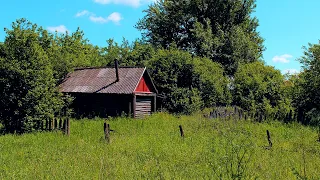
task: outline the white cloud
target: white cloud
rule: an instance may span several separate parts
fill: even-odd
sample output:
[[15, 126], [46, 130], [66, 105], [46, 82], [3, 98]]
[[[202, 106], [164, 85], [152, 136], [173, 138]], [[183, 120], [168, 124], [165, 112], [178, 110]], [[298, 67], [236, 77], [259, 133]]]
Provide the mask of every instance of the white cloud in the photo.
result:
[[121, 16], [121, 14], [117, 12], [113, 12], [115, 13], [110, 14], [107, 19], [110, 21], [111, 21], [117, 24], [123, 19]]
[[92, 22], [104, 24], [105, 23], [111, 22], [110, 21], [118, 25], [119, 25], [121, 20], [123, 19], [120, 13], [116, 12], [114, 12], [107, 17], [97, 16], [93, 13], [89, 11], [85, 10], [79, 12], [74, 16], [76, 17], [89, 16], [89, 18]]
[[66, 27], [67, 26], [61, 25], [59, 26], [54, 27], [52, 26], [53, 27], [48, 27], [47, 29], [52, 32], [64, 33], [69, 31], [68, 30]]
[[294, 56], [287, 54], [283, 54], [285, 55], [277, 56], [273, 57], [273, 62], [278, 63], [278, 62], [281, 63], [288, 63], [291, 61], [289, 59], [293, 57]]
[[79, 12], [75, 15], [76, 17], [89, 16], [89, 18], [92, 22], [104, 24], [105, 23], [112, 22], [118, 25], [120, 24], [120, 22], [123, 18], [120, 13], [116, 12], [111, 13], [110, 15], [106, 17], [98, 16], [93, 13], [86, 10], [84, 10]]
[[84, 10], [79, 12], [74, 16], [79, 17], [89, 15], [92, 13], [88, 12], [90, 11]]
[[94, 15], [91, 15], [89, 18], [92, 22], [104, 24], [105, 23], [111, 22], [110, 21], [118, 25], [120, 24], [120, 21], [124, 18], [122, 18], [120, 13], [115, 12], [111, 14], [107, 17], [103, 17]]
[[126, 5], [134, 7], [138, 7], [142, 5], [143, 4], [149, 3], [157, 1], [158, 0], [92, 0], [95, 2], [101, 4], [117, 4]]
[[93, 22], [100, 23], [104, 24], [102, 23], [107, 23], [108, 21], [108, 19], [100, 16], [98, 17], [94, 15], [90, 16], [89, 19]]
[[281, 72], [284, 74], [296, 74], [300, 73], [300, 71], [296, 69], [287, 69]]

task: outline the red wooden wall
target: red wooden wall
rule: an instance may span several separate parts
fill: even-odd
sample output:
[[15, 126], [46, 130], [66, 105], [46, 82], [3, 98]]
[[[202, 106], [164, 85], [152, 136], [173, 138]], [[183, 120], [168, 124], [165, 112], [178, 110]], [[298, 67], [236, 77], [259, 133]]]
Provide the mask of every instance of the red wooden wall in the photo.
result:
[[136, 92], [151, 93], [151, 86], [147, 84], [144, 77], [142, 77], [135, 91]]

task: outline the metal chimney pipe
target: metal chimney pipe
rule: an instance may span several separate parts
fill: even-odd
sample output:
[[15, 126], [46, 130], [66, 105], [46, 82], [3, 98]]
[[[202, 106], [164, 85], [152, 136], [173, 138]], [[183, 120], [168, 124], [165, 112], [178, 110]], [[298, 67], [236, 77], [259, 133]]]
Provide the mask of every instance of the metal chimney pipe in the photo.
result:
[[119, 82], [119, 66], [118, 61], [116, 58], [114, 62], [115, 63], [116, 77], [116, 82]]

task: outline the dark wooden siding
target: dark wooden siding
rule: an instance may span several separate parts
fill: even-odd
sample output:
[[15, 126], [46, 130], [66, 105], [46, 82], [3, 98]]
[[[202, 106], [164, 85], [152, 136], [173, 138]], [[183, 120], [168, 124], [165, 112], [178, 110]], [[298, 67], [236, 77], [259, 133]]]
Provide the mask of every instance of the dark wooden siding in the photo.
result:
[[73, 102], [72, 107], [74, 110], [74, 116], [78, 118], [86, 117], [91, 118], [98, 116], [96, 117], [118, 116], [124, 113], [127, 114], [131, 113], [130, 104], [131, 106], [130, 102], [132, 102], [132, 95], [102, 94], [80, 93], [73, 93], [72, 95], [76, 98]]

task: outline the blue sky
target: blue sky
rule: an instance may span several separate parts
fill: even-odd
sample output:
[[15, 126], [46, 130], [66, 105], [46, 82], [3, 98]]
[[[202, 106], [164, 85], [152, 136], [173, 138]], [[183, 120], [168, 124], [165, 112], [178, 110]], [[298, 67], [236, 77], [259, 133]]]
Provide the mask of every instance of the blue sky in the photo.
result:
[[[106, 39], [113, 38], [120, 43], [123, 37], [130, 41], [140, 37], [140, 32], [133, 27], [137, 21], [144, 16], [143, 12], [153, 0], [80, 0], [76, 1], [60, 0], [51, 1], [47, 0], [12, 0], [2, 2], [0, 14], [2, 18], [0, 22], [0, 41], [4, 40], [5, 34], [2, 29], [5, 27], [9, 28], [12, 22], [19, 18], [23, 17], [51, 31], [66, 31], [73, 32], [79, 27], [84, 31], [86, 36], [93, 45], [106, 46]], [[272, 65], [283, 72], [290, 71], [292, 72], [300, 70], [300, 65], [296, 60], [303, 55], [302, 46], [306, 46], [310, 43], [317, 43], [320, 38], [320, 26], [319, 19], [320, 15], [318, 15], [320, 4], [320, 0], [310, 0], [306, 1], [296, 0], [257, 0], [257, 8], [254, 14], [259, 20], [260, 25], [258, 30], [265, 41], [266, 50], [263, 55], [264, 60], [268, 65]]]

